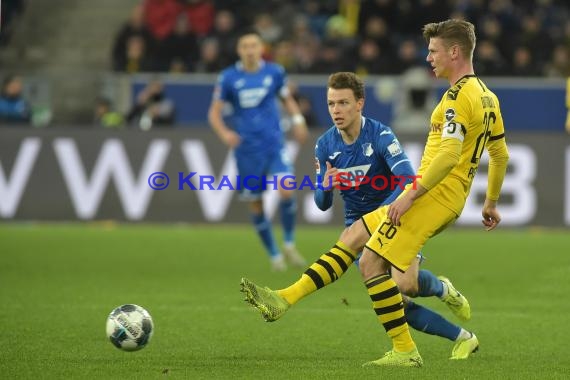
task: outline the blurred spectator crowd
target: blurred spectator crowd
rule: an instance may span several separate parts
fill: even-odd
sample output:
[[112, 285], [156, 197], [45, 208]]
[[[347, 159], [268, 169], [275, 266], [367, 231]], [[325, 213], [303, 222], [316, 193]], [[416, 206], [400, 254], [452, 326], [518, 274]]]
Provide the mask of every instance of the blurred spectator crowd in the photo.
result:
[[237, 32], [244, 27], [254, 27], [266, 41], [266, 58], [284, 66], [289, 73], [326, 74], [340, 70], [354, 71], [361, 75], [374, 74], [400, 74], [412, 67], [425, 64], [426, 45], [421, 36], [421, 28], [424, 24], [451, 18], [465, 19], [475, 23], [478, 39], [475, 55], [476, 73], [481, 76], [541, 76], [564, 77], [570, 75], [570, 15], [567, 0], [319, 0], [263, 0], [143, 0], [133, 10], [128, 20], [117, 34], [112, 51], [113, 70], [120, 72], [184, 72], [215, 73], [236, 60], [235, 45]]

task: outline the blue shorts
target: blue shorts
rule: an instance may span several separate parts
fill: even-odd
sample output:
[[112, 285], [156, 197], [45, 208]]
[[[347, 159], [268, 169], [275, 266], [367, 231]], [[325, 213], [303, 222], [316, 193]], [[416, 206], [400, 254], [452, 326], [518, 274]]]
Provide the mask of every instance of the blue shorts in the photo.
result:
[[262, 152], [244, 155], [235, 153], [238, 173], [243, 184], [240, 188], [240, 199], [248, 201], [260, 199], [264, 190], [277, 190], [279, 183], [279, 176], [284, 175], [293, 175], [293, 168], [288, 156], [285, 147], [273, 153]]

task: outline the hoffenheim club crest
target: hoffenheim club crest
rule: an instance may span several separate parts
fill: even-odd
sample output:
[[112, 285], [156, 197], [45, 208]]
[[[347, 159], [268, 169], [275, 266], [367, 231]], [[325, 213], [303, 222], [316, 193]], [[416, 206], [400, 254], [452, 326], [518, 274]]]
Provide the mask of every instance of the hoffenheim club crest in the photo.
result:
[[366, 143], [362, 145], [363, 150], [363, 154], [367, 157], [370, 157], [374, 152], [373, 148], [371, 143]]

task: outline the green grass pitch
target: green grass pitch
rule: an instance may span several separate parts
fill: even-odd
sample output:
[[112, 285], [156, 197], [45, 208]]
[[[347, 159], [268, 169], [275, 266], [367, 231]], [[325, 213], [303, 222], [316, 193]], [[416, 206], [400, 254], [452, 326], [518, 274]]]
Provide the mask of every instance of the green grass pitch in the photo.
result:
[[[421, 369], [361, 369], [361, 363], [380, 357], [391, 345], [377, 321], [356, 268], [352, 268], [343, 279], [300, 302], [282, 320], [268, 324], [244, 302], [238, 286], [242, 276], [277, 289], [296, 279], [302, 271], [293, 268], [284, 273], [272, 273], [251, 226], [233, 226], [73, 224], [49, 225], [1, 224], [0, 233], [0, 377], [4, 379], [54, 378], [109, 379], [368, 379], [527, 379], [570, 378], [569, 340], [570, 336], [570, 234], [566, 231], [500, 229], [494, 231], [450, 229], [427, 244], [425, 268], [447, 275], [470, 300], [473, 319], [464, 325], [477, 333], [482, 349], [467, 361], [448, 361], [453, 342], [413, 331], [425, 364]], [[149, 310], [155, 322], [154, 338], [144, 350], [132, 353], [118, 351], [105, 337], [105, 318], [114, 307], [126, 303], [138, 303]], [[341, 228], [299, 227], [298, 246], [309, 260], [314, 260], [334, 243]], [[422, 299], [418, 301], [437, 310], [452, 321], [457, 322], [443, 304], [435, 299]]]

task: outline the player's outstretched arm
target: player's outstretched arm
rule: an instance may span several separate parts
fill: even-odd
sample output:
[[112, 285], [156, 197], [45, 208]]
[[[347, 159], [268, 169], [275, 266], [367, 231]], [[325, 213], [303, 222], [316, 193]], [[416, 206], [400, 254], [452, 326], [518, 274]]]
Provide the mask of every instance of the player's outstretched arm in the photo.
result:
[[416, 182], [415, 187], [407, 191], [400, 197], [391, 204], [388, 210], [388, 216], [395, 226], [400, 226], [400, 219], [408, 210], [416, 199], [422, 196], [446, 177], [449, 173], [457, 164], [460, 158], [463, 141], [453, 136], [449, 138], [442, 139], [439, 151], [423, 174], [420, 180]]
[[487, 147], [489, 153], [488, 176], [488, 183], [486, 195], [486, 200], [483, 207], [482, 214], [483, 218], [482, 222], [485, 227], [489, 231], [495, 228], [501, 220], [500, 215], [496, 208], [504, 178], [506, 174], [509, 156], [503, 132], [502, 134], [490, 137]]
[[282, 99], [284, 106], [288, 113], [291, 117], [292, 127], [292, 131], [294, 139], [300, 144], [304, 144], [307, 140], [309, 136], [308, 128], [304, 117], [301, 112], [299, 107], [292, 95], [288, 95]]

